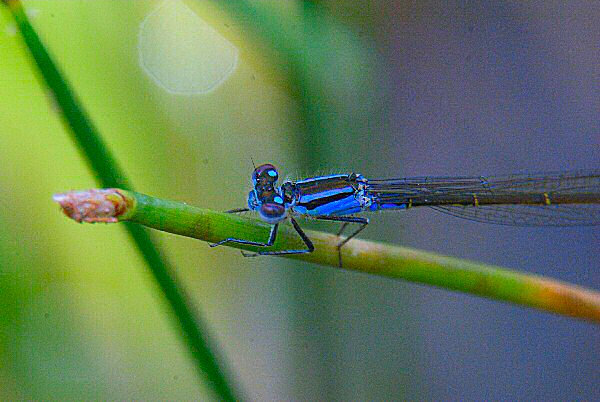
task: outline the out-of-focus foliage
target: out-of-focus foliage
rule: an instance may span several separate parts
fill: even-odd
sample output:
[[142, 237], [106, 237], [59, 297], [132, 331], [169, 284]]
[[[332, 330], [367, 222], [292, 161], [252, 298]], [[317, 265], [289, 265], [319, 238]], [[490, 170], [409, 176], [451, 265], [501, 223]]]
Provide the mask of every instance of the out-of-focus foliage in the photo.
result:
[[[90, 173], [65, 133], [52, 99], [40, 82], [8, 13], [2, 12], [0, 40], [2, 77], [0, 118], [3, 136], [1, 180], [5, 190], [0, 215], [6, 226], [0, 239], [2, 266], [2, 312], [2, 358], [4, 370], [2, 396], [32, 398], [121, 398], [128, 395], [138, 398], [190, 398], [199, 387], [179, 338], [166, 318], [154, 285], [141, 268], [139, 258], [119, 228], [70, 226], [50, 201], [52, 192], [95, 186]], [[302, 142], [303, 125], [297, 98], [290, 93], [285, 71], [265, 60], [255, 42], [246, 40], [237, 23], [205, 2], [34, 2], [25, 2], [29, 17], [126, 171], [140, 190], [201, 205], [225, 208], [242, 204], [251, 157], [283, 159], [290, 168], [298, 157], [284, 155]], [[210, 253], [204, 244], [163, 236], [199, 306], [210, 316], [216, 316], [215, 333], [227, 352], [237, 337], [222, 330], [238, 308], [216, 296], [233, 292], [226, 279], [243, 276], [236, 286], [243, 286], [244, 265], [237, 270], [222, 270], [232, 261], [239, 262], [238, 256]], [[207, 93], [181, 96], [158, 85], [142, 61], [149, 51], [166, 53], [162, 68], [155, 58], [151, 67], [166, 70], [178, 86], [189, 86], [203, 70], [186, 70], [185, 63], [228, 56], [214, 51], [206, 53], [193, 39], [212, 40], [203, 32], [210, 29], [213, 35], [236, 51], [235, 66], [228, 77]], [[169, 58], [169, 46], [180, 46], [175, 55], [191, 57]], [[163, 19], [153, 26], [147, 21], [158, 14]], [[171, 7], [178, 7], [173, 15], [164, 14]]]

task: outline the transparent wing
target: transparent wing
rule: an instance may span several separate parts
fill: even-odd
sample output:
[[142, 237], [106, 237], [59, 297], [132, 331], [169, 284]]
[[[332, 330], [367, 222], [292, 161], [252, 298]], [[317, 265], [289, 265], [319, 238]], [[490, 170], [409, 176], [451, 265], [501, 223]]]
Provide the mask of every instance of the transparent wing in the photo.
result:
[[400, 179], [368, 180], [368, 191], [376, 202], [384, 208], [428, 206], [437, 211], [461, 218], [481, 222], [518, 226], [575, 226], [600, 225], [600, 169], [586, 171], [561, 172], [488, 177], [425, 177]]
[[564, 205], [534, 206], [530, 205], [514, 205], [498, 206], [486, 205], [477, 207], [461, 206], [431, 206], [434, 210], [464, 219], [480, 222], [514, 226], [587, 226], [600, 225], [600, 205], [573, 204], [568, 206]]

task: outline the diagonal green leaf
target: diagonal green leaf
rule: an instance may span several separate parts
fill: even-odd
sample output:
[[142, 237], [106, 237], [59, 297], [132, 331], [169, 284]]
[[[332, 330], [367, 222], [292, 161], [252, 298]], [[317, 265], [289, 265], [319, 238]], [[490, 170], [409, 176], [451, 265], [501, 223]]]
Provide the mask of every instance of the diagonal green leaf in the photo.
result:
[[[61, 111], [63, 120], [69, 129], [70, 134], [101, 185], [106, 186], [118, 186], [129, 189], [133, 188], [77, 99], [74, 93], [52, 59], [28, 20], [21, 2], [17, 0], [4, 0], [15, 20], [26, 45], [38, 68], [45, 83], [51, 91]], [[219, 398], [225, 400], [236, 400], [230, 384], [226, 379], [223, 371], [219, 366], [216, 358], [210, 347], [211, 343], [206, 326], [197, 314], [193, 312], [192, 304], [177, 280], [174, 271], [147, 230], [138, 225], [127, 225], [126, 228], [144, 258], [163, 294], [171, 307], [174, 319], [178, 324], [185, 339], [190, 353], [195, 361], [199, 373]]]
[[[353, 239], [342, 247], [342, 262], [345, 269], [424, 284], [535, 308], [546, 311], [600, 323], [600, 292], [551, 279], [515, 271], [500, 267], [393, 245]], [[230, 237], [263, 242], [268, 238], [270, 225], [264, 222], [223, 213], [202, 209], [178, 202], [160, 199], [142, 194], [118, 189], [107, 189], [76, 192], [55, 195], [55, 200], [59, 202], [67, 215], [80, 222], [108, 222], [129, 221], [167, 232], [212, 242], [216, 242]], [[324, 265], [338, 267], [338, 236], [314, 231], [305, 231], [315, 246], [315, 252], [306, 254], [284, 256]], [[273, 249], [279, 250], [304, 248], [297, 233], [285, 224], [279, 231]], [[257, 252], [257, 247], [228, 242], [229, 246]]]

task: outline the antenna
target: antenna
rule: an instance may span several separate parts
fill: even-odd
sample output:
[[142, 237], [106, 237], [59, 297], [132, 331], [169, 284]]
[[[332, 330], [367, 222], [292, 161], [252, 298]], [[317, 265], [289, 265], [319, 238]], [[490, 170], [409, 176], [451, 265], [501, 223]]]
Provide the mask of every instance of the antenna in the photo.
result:
[[250, 157], [254, 170], [256, 170], [256, 166], [252, 157]]

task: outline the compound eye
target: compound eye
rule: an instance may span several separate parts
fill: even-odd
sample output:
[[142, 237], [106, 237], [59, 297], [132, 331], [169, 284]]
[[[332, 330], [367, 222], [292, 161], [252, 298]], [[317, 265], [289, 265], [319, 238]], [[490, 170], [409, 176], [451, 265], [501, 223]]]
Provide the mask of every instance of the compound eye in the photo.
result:
[[277, 170], [273, 165], [269, 164], [263, 164], [255, 169], [252, 175], [252, 180], [255, 185], [260, 181], [265, 181], [271, 183], [275, 183], [278, 179], [278, 174]]
[[282, 220], [285, 216], [286, 211], [284, 206], [280, 204], [270, 203], [266, 203], [261, 205], [259, 213], [262, 219], [269, 223], [276, 223]]

